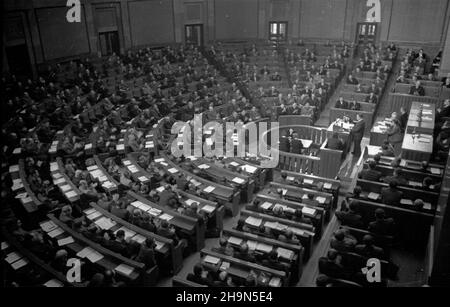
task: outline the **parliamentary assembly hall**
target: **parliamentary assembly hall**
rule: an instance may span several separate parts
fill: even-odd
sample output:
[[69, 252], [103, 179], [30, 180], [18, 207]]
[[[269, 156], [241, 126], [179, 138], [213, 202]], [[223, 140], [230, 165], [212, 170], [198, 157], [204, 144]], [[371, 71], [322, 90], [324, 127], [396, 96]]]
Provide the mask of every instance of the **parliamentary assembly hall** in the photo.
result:
[[2, 0], [1, 206], [0, 225], [3, 288], [34, 287], [182, 287], [184, 295], [209, 288], [263, 288], [266, 294], [283, 287], [345, 287], [358, 288], [415, 287], [450, 287], [450, 96], [450, 0]]

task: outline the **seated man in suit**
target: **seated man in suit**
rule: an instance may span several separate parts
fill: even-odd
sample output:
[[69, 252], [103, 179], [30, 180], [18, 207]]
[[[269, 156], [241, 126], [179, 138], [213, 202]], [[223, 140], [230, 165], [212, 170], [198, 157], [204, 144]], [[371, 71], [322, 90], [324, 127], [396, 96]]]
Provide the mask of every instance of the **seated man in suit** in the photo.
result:
[[402, 176], [400, 168], [395, 168], [392, 176], [388, 176], [383, 179], [384, 182], [389, 184], [390, 182], [395, 181], [400, 185], [407, 185], [407, 180]]
[[437, 122], [441, 121], [443, 117], [450, 117], [450, 99], [445, 99], [443, 103], [443, 104], [442, 108], [438, 108], [437, 110], [436, 119]]
[[346, 82], [348, 83], [346, 84], [350, 84], [354, 85], [359, 84], [358, 80], [355, 78], [354, 78], [352, 74], [348, 74], [350, 75], [348, 76]]
[[245, 261], [251, 262], [255, 262], [256, 260], [254, 256], [250, 253], [248, 246], [245, 242], [244, 244], [241, 245], [239, 252], [235, 253], [234, 257], [241, 259]]
[[291, 144], [290, 148], [292, 153], [299, 154], [301, 154], [303, 148], [303, 144], [301, 140], [299, 138], [298, 133], [294, 132], [292, 136]]
[[331, 248], [341, 252], [352, 252], [355, 247], [357, 243], [357, 240], [347, 232], [343, 229], [340, 229], [335, 232], [333, 237], [331, 238], [330, 243]]
[[344, 99], [343, 97], [339, 97], [339, 100], [336, 102], [335, 107], [336, 108], [344, 109], [348, 109], [348, 104]]
[[342, 265], [341, 262], [342, 258], [336, 250], [332, 249], [330, 249], [327, 254], [327, 257], [323, 257], [319, 258], [319, 272], [333, 278], [344, 278], [348, 275], [345, 269]]
[[351, 110], [357, 110], [357, 111], [361, 110], [361, 104], [355, 100], [354, 99], [349, 103], [348, 108]]
[[378, 99], [374, 92], [371, 92], [367, 97], [366, 95], [365, 102], [366, 102], [374, 104], [377, 104], [378, 100]]
[[177, 245], [179, 240], [174, 228], [173, 227], [169, 227], [169, 223], [167, 221], [163, 220], [160, 225], [157, 229], [157, 234], [167, 238], [173, 240], [175, 245]]
[[368, 169], [364, 169], [358, 174], [358, 178], [371, 181], [379, 181], [382, 175], [382, 173], [376, 170], [376, 162], [374, 161], [369, 161], [368, 165], [369, 167]]
[[227, 240], [226, 239], [222, 237], [221, 239], [220, 237], [219, 243], [220, 247], [218, 248], [217, 249], [218, 252], [229, 256], [233, 256], [234, 252], [233, 248], [229, 245]]
[[421, 96], [425, 96], [425, 90], [421, 85], [420, 81], [417, 81], [415, 85], [411, 87], [409, 93], [410, 95]]
[[199, 284], [208, 286], [212, 285], [213, 281], [213, 279], [210, 273], [204, 270], [201, 264], [196, 264], [193, 269], [193, 273], [189, 273], [186, 279], [192, 282], [198, 283]]
[[390, 205], [394, 206], [400, 204], [400, 200], [402, 199], [403, 195], [402, 191], [398, 190], [397, 185], [398, 187], [398, 182], [394, 180], [389, 182], [389, 187], [386, 187], [382, 188], [381, 193], [382, 200], [384, 204]]
[[355, 252], [362, 256], [369, 258], [377, 258], [379, 259], [384, 258], [384, 251], [382, 248], [378, 247], [373, 244], [374, 238], [370, 235], [368, 234], [363, 237], [363, 244], [357, 244], [355, 248]]
[[357, 208], [359, 203], [357, 200], [353, 200], [349, 203], [348, 208], [341, 208], [341, 210], [340, 211], [336, 211], [335, 214], [337, 218], [344, 225], [348, 225], [346, 226], [357, 228], [362, 228], [363, 226], [362, 217], [359, 213], [358, 215]]
[[370, 223], [369, 224], [368, 230], [373, 233], [379, 235], [393, 235], [394, 231], [394, 220], [391, 218], [386, 218], [385, 216], [385, 212], [383, 209], [379, 208], [375, 210], [375, 221], [374, 221]]
[[332, 138], [330, 138], [328, 139], [327, 148], [329, 149], [338, 150], [342, 150], [343, 148], [343, 143], [339, 138], [338, 134], [337, 133], [333, 133]]
[[310, 106], [310, 105], [307, 101], [304, 106], [302, 108], [300, 114], [304, 116], [308, 116], [313, 117], [314, 113], [314, 108]]

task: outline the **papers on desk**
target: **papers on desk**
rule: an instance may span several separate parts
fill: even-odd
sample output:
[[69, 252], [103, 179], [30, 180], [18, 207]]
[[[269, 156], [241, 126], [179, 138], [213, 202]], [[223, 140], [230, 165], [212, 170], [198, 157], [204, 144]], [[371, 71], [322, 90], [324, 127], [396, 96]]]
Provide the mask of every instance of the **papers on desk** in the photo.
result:
[[10, 253], [9, 253], [5, 259], [5, 261], [9, 263], [10, 264], [14, 262], [15, 262], [23, 257], [23, 256], [16, 252], [12, 252]]
[[43, 285], [46, 287], [62, 287], [64, 286], [63, 283], [56, 279], [52, 279], [48, 281]]
[[79, 195], [74, 191], [72, 191], [74, 190], [70, 191], [65, 194], [68, 199], [73, 198]]
[[160, 193], [164, 191], [165, 189], [165, 187], [163, 186], [161, 186], [157, 188], [156, 191]]
[[9, 168], [9, 173], [11, 173], [18, 172], [19, 170], [19, 165], [11, 165]]
[[124, 160], [123, 163], [125, 166], [131, 165], [131, 161], [127, 160]]
[[123, 144], [117, 144], [116, 146], [116, 150], [121, 151], [125, 150], [125, 145]]
[[236, 167], [237, 167], [240, 165], [236, 162], [232, 161], [231, 163], [230, 161], [230, 165]]
[[159, 158], [157, 159], [153, 160], [157, 163], [164, 162], [164, 158]]
[[262, 243], [258, 243], [255, 250], [260, 251], [264, 253], [270, 253], [268, 252], [272, 251], [273, 247], [270, 245]]
[[52, 221], [48, 221], [40, 224], [41, 229], [45, 232], [49, 232], [55, 229], [56, 227], [57, 229], [57, 225]]
[[136, 242], [140, 244], [142, 244], [146, 239], [145, 237], [139, 234], [136, 234], [135, 236], [131, 238], [131, 240]]
[[139, 171], [138, 168], [134, 165], [129, 165], [128, 167], [127, 165], [128, 170], [132, 173], [137, 173]]
[[155, 217], [160, 215], [162, 211], [160, 210], [155, 208], [149, 207], [150, 209], [149, 208], [147, 212], [151, 215]]
[[217, 265], [220, 261], [220, 259], [219, 258], [208, 255], [206, 255], [204, 259], [204, 262], [214, 265]]
[[100, 253], [94, 250], [92, 251], [94, 252], [89, 253], [86, 257], [87, 259], [93, 263], [95, 263], [102, 259], [104, 256]]
[[13, 263], [11, 265], [14, 270], [17, 270], [24, 266], [28, 264], [30, 262], [27, 259], [23, 258], [20, 259]]
[[247, 224], [255, 227], [259, 227], [261, 225], [262, 221], [262, 219], [256, 218], [249, 216], [245, 221]]
[[179, 171], [175, 168], [171, 168], [167, 170], [172, 174], [176, 173]]
[[53, 182], [55, 185], [59, 185], [63, 183], [65, 183], [65, 178], [62, 177], [58, 179], [53, 181]]
[[420, 182], [412, 181], [408, 181], [408, 185], [412, 186], [413, 187], [417, 187], [415, 186], [419, 187], [422, 187], [422, 183]]
[[33, 201], [31, 197], [29, 195], [28, 197], [20, 198], [21, 202], [24, 204], [25, 204], [29, 203]]
[[209, 193], [210, 193], [215, 190], [215, 187], [213, 186], [209, 186], [203, 190], [204, 192]]
[[50, 164], [50, 170], [51, 172], [56, 171], [59, 169], [57, 162], [53, 162], [51, 163]]
[[48, 236], [52, 238], [54, 238], [63, 233], [64, 233], [64, 230], [62, 228], [58, 227], [57, 228], [49, 232], [48, 231]]
[[413, 205], [413, 204], [412, 200], [408, 199], [401, 199], [400, 202], [400, 204], [407, 205]]
[[97, 211], [94, 208], [94, 212], [88, 214], [87, 217], [89, 220], [93, 220], [102, 215], [101, 212]]
[[289, 191], [286, 189], [282, 189], [282, 195], [287, 195], [285, 194]]
[[272, 277], [269, 283], [269, 286], [272, 287], [281, 287], [282, 283], [281, 284], [281, 279], [278, 277]]
[[102, 171], [98, 169], [94, 170], [89, 173], [95, 178], [98, 178], [104, 175]]
[[332, 188], [332, 184], [330, 183], [324, 183], [323, 187], [325, 188], [323, 189], [331, 189]]
[[93, 171], [97, 169], [98, 169], [97, 165], [91, 165], [93, 166], [88, 166], [86, 169], [89, 171]]
[[306, 184], [310, 184], [311, 185], [315, 182], [311, 179], [304, 179], [304, 181], [302, 181]]
[[22, 192], [24, 193], [17, 194], [15, 198], [18, 199], [27, 198], [28, 196], [27, 192]]
[[124, 226], [122, 226], [122, 227], [117, 230], [116, 231], [115, 233], [116, 235], [119, 230], [123, 230], [125, 234], [125, 238], [126, 240], [135, 236], [136, 234], [137, 233], [129, 229]]
[[380, 194], [372, 192], [371, 191], [368, 195], [368, 198], [373, 200], [377, 200], [379, 198]]
[[236, 177], [232, 179], [232, 181], [238, 184], [242, 184], [246, 181], [244, 179], [237, 177]]
[[256, 241], [248, 240], [246, 243], [248, 247], [249, 250], [256, 250], [257, 245], [258, 243]]
[[85, 145], [84, 149], [87, 150], [92, 149], [92, 145], [93, 144], [89, 143]]
[[315, 209], [304, 206], [302, 209], [302, 213], [306, 215], [315, 215], [316, 211]]
[[108, 181], [108, 177], [107, 176], [102, 174], [99, 178], [98, 176], [99, 181], [102, 182]]
[[94, 249], [88, 246], [81, 250], [75, 255], [80, 258], [84, 258], [89, 254], [95, 251]]
[[57, 172], [58, 173], [53, 173], [52, 176], [54, 179], [58, 179], [63, 177], [61, 173]]
[[22, 188], [24, 188], [23, 181], [22, 183], [21, 179], [15, 179], [14, 181], [13, 179], [13, 184], [11, 188], [14, 191], [18, 190]]
[[265, 210], [269, 210], [272, 206], [273, 205], [269, 202], [264, 202], [261, 206], [261, 208]]
[[2, 251], [6, 249], [10, 246], [7, 242], [3, 241], [2, 243], [1, 241], [1, 249]]
[[290, 227], [289, 229], [296, 235], [302, 236], [306, 233], [304, 231], [298, 228]]
[[210, 205], [206, 205], [200, 209], [208, 213], [212, 213], [215, 209], [215, 207]]
[[257, 169], [258, 168], [250, 165], [243, 165], [242, 167], [246, 172], [251, 173], [255, 173]]
[[198, 181], [194, 179], [192, 179], [189, 181], [193, 184], [194, 184], [195, 187], [197, 187], [202, 184]]
[[[432, 203], [424, 202], [424, 204], [423, 209], [427, 210], [431, 210], [432, 209], [431, 204]], [[438, 213], [440, 211], [438, 206], [437, 209]]]
[[284, 248], [278, 247], [276, 250], [278, 257], [280, 257], [288, 260], [292, 260], [294, 256], [294, 252], [290, 250]]
[[17, 155], [21, 153], [21, 148], [15, 148], [13, 152], [14, 155]]
[[139, 181], [144, 182], [148, 180], [150, 180], [145, 176], [140, 176], [138, 179]]
[[102, 183], [102, 186], [106, 188], [107, 189], [111, 189], [117, 186], [113, 183], [109, 181], [106, 181]]
[[121, 273], [126, 276], [129, 276], [132, 272], [133, 274], [133, 267], [129, 266], [128, 264], [122, 263], [123, 264], [119, 264], [114, 270], [117, 272]]
[[431, 138], [421, 136], [421, 137], [418, 138], [418, 141], [422, 143], [431, 143]]
[[442, 171], [438, 168], [431, 167], [430, 170], [430, 172], [433, 174], [437, 174], [438, 176], [441, 172]]
[[296, 179], [292, 176], [288, 176], [287, 175], [286, 180], [290, 181], [294, 181]]
[[160, 164], [167, 167], [169, 165], [165, 162], [160, 162]]
[[102, 229], [107, 230], [108, 230], [117, 224], [116, 223], [110, 219], [106, 217], [103, 217], [95, 221], [95, 224]]
[[162, 220], [164, 220], [169, 221], [174, 218], [173, 217], [173, 216], [170, 215], [166, 213], [165, 213], [160, 216], [158, 217]]
[[65, 185], [60, 186], [61, 191], [64, 192], [68, 191], [72, 189], [70, 185], [67, 184]]
[[200, 169], [206, 169], [210, 168], [210, 166], [205, 164], [202, 164], [197, 167]]
[[326, 198], [321, 196], [317, 196], [316, 199], [320, 204], [324, 204], [326, 200]]
[[230, 244], [240, 246], [243, 241], [241, 238], [237, 238], [237, 237], [230, 236], [228, 239], [228, 241]]
[[90, 208], [85, 210], [82, 212], [86, 215], [92, 214], [93, 213], [97, 211], [93, 208]]
[[57, 240], [58, 246], [63, 246], [74, 242], [74, 240], [72, 236], [70, 236], [65, 238]]

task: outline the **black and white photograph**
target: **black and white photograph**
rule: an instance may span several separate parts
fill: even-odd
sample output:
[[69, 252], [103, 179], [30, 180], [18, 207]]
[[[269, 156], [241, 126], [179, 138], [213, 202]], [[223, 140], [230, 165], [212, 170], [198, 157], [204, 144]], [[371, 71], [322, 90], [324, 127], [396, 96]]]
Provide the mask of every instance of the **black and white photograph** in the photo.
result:
[[393, 288], [450, 288], [450, 0], [2, 0], [1, 165], [1, 203], [0, 207], [1, 279], [2, 288], [156, 288], [142, 292], [169, 304], [209, 305], [214, 303], [293, 304], [317, 290], [296, 288], [353, 288], [352, 293]]

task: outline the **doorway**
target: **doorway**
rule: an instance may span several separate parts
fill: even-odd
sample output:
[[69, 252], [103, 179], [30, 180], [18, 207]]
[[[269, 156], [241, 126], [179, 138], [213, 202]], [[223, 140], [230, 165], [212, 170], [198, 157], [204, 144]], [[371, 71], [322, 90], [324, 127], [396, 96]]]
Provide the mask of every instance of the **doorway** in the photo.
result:
[[358, 23], [357, 30], [356, 44], [366, 44], [371, 43], [376, 44], [377, 36], [378, 24], [374, 22], [360, 22], [362, 23]]
[[197, 46], [202, 46], [203, 44], [203, 25], [201, 24], [196, 24], [194, 25], [186, 25], [185, 28], [185, 40], [186, 44], [191, 44]]
[[269, 38], [270, 40], [279, 41], [286, 40], [287, 38], [287, 27], [288, 23], [286, 22], [270, 22], [269, 25]]
[[118, 31], [112, 31], [110, 32], [103, 32], [99, 33], [100, 49], [101, 55], [104, 56], [108, 56], [115, 52], [116, 55], [120, 54], [120, 50], [119, 37]]

